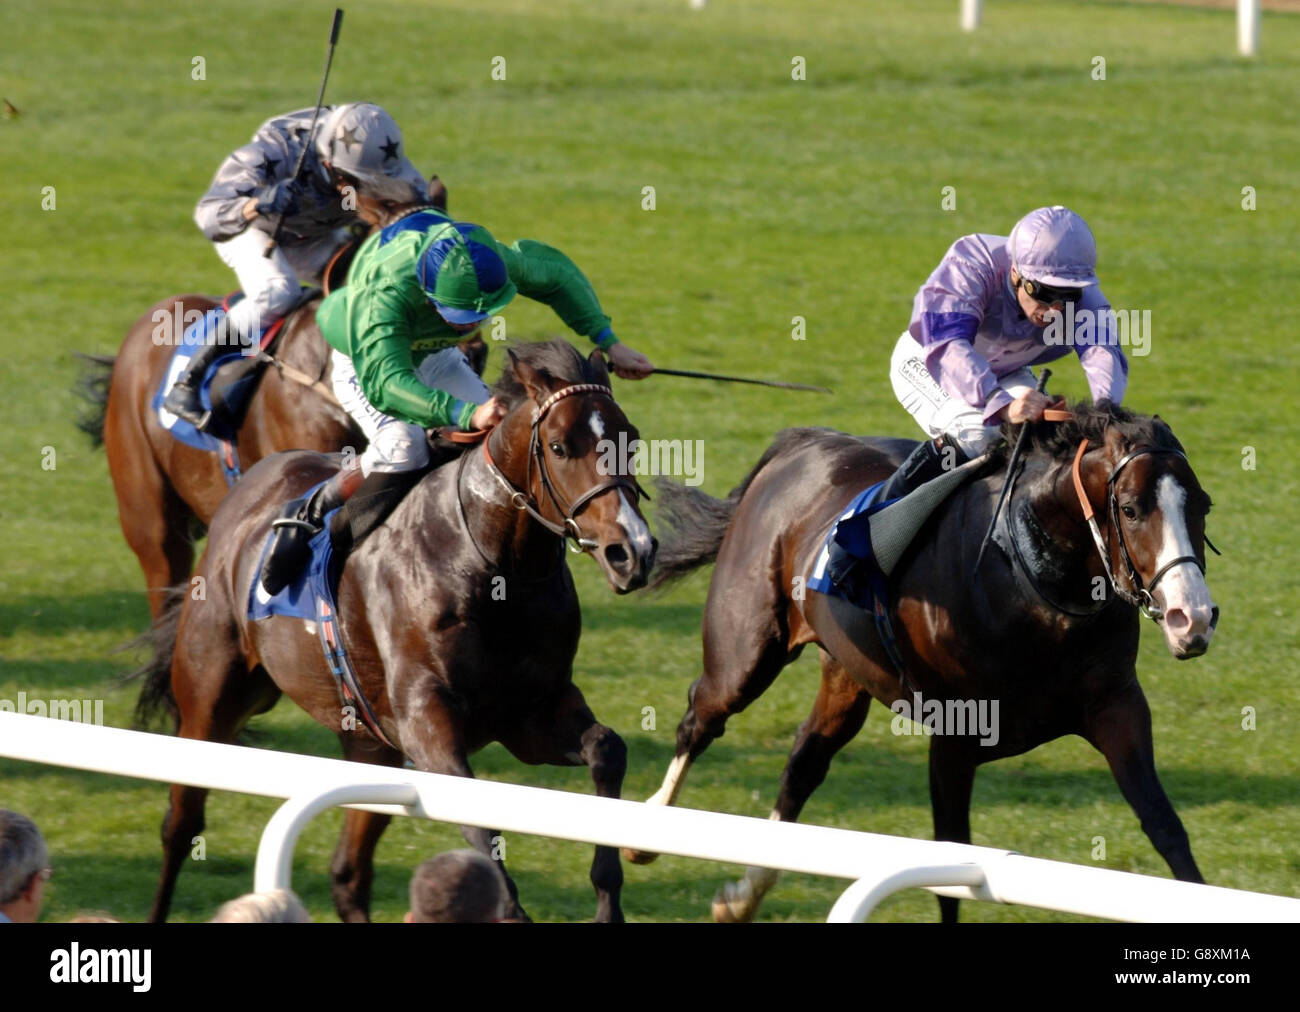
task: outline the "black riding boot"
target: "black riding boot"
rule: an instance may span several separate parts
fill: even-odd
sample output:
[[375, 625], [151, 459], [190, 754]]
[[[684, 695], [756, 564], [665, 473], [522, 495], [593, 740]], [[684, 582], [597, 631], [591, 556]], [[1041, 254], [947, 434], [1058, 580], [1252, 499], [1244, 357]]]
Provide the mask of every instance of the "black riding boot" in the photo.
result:
[[[886, 482], [879, 501], [897, 498], [908, 494], [948, 470], [966, 462], [968, 458], [958, 445], [944, 434], [937, 440], [925, 440], [918, 445]], [[945, 466], [947, 459], [952, 461]]]
[[260, 577], [262, 590], [272, 597], [296, 578], [308, 560], [311, 540], [322, 530], [325, 515], [346, 502], [352, 489], [358, 489], [355, 469], [340, 472], [328, 480], [300, 507], [287, 506], [280, 517], [271, 523], [276, 535], [264, 561]]
[[188, 367], [177, 379], [162, 402], [162, 408], [188, 421], [198, 430], [203, 431], [211, 420], [211, 412], [203, 406], [200, 394], [200, 386], [214, 360], [237, 347], [230, 344], [214, 343], [203, 343], [191, 357]]
[[342, 559], [371, 532], [380, 526], [410, 489], [427, 473], [427, 469], [403, 472], [373, 472], [366, 477], [354, 494], [350, 496], [331, 524], [331, 540], [336, 557]]

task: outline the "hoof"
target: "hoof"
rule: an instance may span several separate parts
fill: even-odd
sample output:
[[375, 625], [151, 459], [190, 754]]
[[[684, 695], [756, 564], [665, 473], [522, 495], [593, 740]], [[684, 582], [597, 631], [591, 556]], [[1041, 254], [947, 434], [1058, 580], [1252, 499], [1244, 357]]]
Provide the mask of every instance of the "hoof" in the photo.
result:
[[628, 848], [624, 848], [620, 851], [623, 860], [633, 864], [642, 865], [649, 864], [656, 860], [659, 855], [657, 853], [641, 851]]
[[720, 890], [712, 902], [712, 918], [715, 923], [751, 923], [759, 907], [747, 893], [743, 886], [730, 882]]

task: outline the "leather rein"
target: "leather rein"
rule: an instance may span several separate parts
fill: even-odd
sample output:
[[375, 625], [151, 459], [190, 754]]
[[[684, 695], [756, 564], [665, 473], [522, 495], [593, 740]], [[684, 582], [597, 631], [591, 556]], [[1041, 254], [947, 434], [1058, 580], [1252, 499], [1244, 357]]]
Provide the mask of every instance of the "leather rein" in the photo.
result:
[[[580, 383], [567, 386], [553, 393], [534, 409], [531, 421], [528, 466], [525, 482], [526, 490], [516, 487], [495, 462], [489, 445], [499, 426], [471, 433], [453, 433], [450, 438], [456, 442], [481, 442], [485, 461], [490, 472], [500, 484], [517, 510], [525, 511], [546, 529], [566, 540], [571, 551], [578, 555], [596, 548], [599, 543], [584, 536], [576, 515], [597, 496], [614, 489], [626, 489], [632, 494], [634, 503], [640, 496], [649, 497], [633, 477], [618, 475], [589, 489], [571, 503], [566, 503], [550, 476], [540, 438], [540, 423], [555, 404], [570, 396], [587, 393], [603, 394], [613, 400], [612, 390], [606, 385], [594, 383]], [[541, 488], [555, 510], [564, 519], [558, 523], [544, 516], [537, 496], [532, 493], [535, 468]]]
[[[1081, 462], [1088, 448], [1088, 441], [1085, 437], [1076, 451], [1071, 468], [1073, 484], [1112, 590], [1124, 601], [1138, 608], [1143, 615], [1159, 623], [1163, 617], [1163, 611], [1155, 603], [1153, 595], [1160, 580], [1175, 567], [1189, 563], [1195, 565], [1204, 574], [1205, 566], [1198, 557], [1187, 555], [1178, 557], [1165, 564], [1154, 575], [1149, 584], [1145, 585], [1131, 557], [1123, 532], [1115, 485], [1124, 468], [1136, 458], [1149, 455], [1172, 455], [1187, 461], [1184, 454], [1173, 448], [1139, 447], [1125, 454], [1113, 467], [1107, 481], [1107, 508], [1111, 525], [1115, 532], [1130, 589], [1121, 587], [1111, 563], [1111, 554], [1108, 550], [1081, 475]], [[1065, 420], [1050, 416], [1047, 420]]]

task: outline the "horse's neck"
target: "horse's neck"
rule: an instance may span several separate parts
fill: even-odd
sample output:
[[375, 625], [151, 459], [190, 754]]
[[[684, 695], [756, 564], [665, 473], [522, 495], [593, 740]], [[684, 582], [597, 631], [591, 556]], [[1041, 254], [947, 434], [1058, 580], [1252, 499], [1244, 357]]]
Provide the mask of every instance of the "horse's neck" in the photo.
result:
[[[539, 578], [555, 571], [560, 557], [556, 536], [531, 519], [528, 513], [514, 507], [505, 488], [490, 470], [480, 444], [465, 451], [465, 456], [444, 464], [419, 483], [410, 495], [422, 499], [417, 508], [423, 524], [452, 524], [462, 537], [474, 543], [467, 548], [475, 556], [481, 556], [493, 572], [522, 579]], [[520, 479], [512, 479], [521, 490], [525, 483]]]
[[1088, 611], [1094, 602], [1093, 581], [1102, 571], [1080, 506], [1074, 494], [1069, 466], [1057, 461], [1037, 458], [1028, 462], [1017, 489], [1006, 506], [1007, 514], [999, 523], [1005, 523], [1010, 537], [1016, 541], [1017, 561], [1037, 589], [1050, 595], [1054, 601]]

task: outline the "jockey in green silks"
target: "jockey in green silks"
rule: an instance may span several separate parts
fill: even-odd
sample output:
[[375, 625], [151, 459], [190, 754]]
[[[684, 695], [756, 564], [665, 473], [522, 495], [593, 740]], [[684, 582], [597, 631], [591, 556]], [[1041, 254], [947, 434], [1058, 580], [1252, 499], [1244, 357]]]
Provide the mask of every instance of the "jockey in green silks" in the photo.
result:
[[654, 371], [649, 359], [618, 341], [588, 279], [570, 259], [553, 247], [527, 238], [505, 246], [479, 225], [455, 221], [437, 209], [423, 208], [399, 219], [367, 238], [350, 267], [347, 284], [330, 295], [317, 310], [317, 322], [332, 349], [332, 386], [337, 399], [370, 441], [356, 468], [343, 470], [321, 486], [306, 503], [275, 520], [276, 538], [263, 566], [259, 594], [274, 595], [292, 580], [306, 562], [309, 544], [332, 509], [344, 506], [333, 528], [336, 538], [347, 526], [352, 546], [385, 519], [430, 460], [425, 430], [439, 425], [481, 430], [495, 424], [505, 411], [470, 365], [457, 343], [520, 294], [547, 304], [571, 328], [605, 351], [617, 376], [638, 380]]

